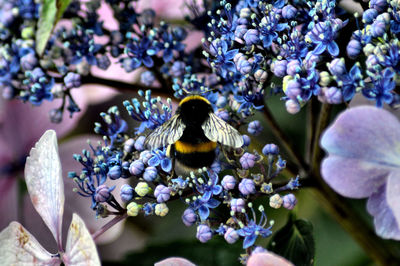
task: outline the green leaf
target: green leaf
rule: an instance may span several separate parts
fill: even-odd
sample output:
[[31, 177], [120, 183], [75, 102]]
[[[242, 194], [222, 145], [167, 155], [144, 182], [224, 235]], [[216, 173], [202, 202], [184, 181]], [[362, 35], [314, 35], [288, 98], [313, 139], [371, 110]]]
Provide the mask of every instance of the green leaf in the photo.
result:
[[68, 6], [70, 4], [71, 0], [57, 0], [56, 2], [57, 12], [56, 19], [56, 23], [62, 18], [63, 14]]
[[51, 33], [56, 20], [57, 9], [56, 4], [56, 0], [43, 0], [41, 5], [39, 21], [38, 22], [38, 27], [36, 33], [36, 51], [40, 57], [43, 53]]
[[288, 221], [285, 226], [284, 226], [274, 234], [268, 246], [268, 250], [273, 251], [273, 252], [282, 256], [289, 260], [296, 265], [299, 266], [313, 265], [315, 253], [315, 243], [313, 235], [313, 228], [312, 224], [308, 221], [300, 219], [296, 220], [294, 215], [290, 215]]

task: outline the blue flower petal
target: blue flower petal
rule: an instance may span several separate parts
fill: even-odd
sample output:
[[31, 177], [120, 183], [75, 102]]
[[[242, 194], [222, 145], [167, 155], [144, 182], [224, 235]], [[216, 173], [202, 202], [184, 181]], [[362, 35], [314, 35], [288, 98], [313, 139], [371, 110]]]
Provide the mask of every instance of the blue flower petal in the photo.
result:
[[257, 237], [258, 236], [254, 233], [250, 235], [245, 237], [243, 244], [243, 249], [245, 249], [253, 245]]
[[200, 218], [202, 221], [207, 219], [209, 215], [209, 210], [206, 206], [202, 205], [204, 206], [201, 206], [198, 210]]
[[337, 56], [339, 53], [339, 48], [335, 41], [331, 41], [328, 45], [328, 52], [333, 56]]
[[170, 172], [172, 168], [172, 163], [170, 159], [166, 158], [164, 158], [161, 162], [161, 167], [164, 172]]
[[149, 166], [151, 166], [155, 167], [159, 165], [160, 163], [160, 162], [159, 158], [155, 155], [154, 156], [150, 158], [148, 162]]

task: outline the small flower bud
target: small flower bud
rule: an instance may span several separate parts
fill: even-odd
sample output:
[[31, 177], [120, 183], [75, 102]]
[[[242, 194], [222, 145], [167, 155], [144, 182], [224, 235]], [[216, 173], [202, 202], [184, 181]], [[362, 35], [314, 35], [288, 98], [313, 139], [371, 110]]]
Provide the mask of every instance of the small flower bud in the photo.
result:
[[141, 78], [141, 83], [142, 83], [147, 86], [151, 86], [155, 80], [155, 78], [154, 74], [150, 71], [146, 71], [142, 73], [141, 72], [140, 80]]
[[163, 185], [159, 185], [155, 188], [154, 195], [157, 199], [158, 204], [159, 203], [168, 201], [170, 197], [171, 190], [170, 188]]
[[279, 147], [276, 145], [272, 143], [271, 144], [267, 144], [263, 147], [262, 152], [265, 155], [278, 155], [279, 153]]
[[244, 34], [243, 39], [244, 39], [247, 46], [252, 46], [250, 45], [257, 44], [259, 42], [259, 38], [260, 34], [259, 34], [258, 30], [254, 29], [250, 29]]
[[287, 65], [286, 68], [287, 73], [291, 76], [295, 76], [301, 69], [300, 62], [297, 60], [290, 60]]
[[243, 146], [249, 146], [251, 141], [251, 140], [249, 136], [244, 134], [243, 136], [242, 134], [243, 142]]
[[151, 191], [151, 189], [146, 182], [140, 182], [136, 185], [135, 190], [135, 192], [141, 197], [143, 197]]
[[185, 210], [182, 216], [182, 220], [185, 225], [189, 227], [190, 226], [191, 226], [195, 223], [197, 219], [197, 215], [196, 214], [193, 210], [194, 209], [189, 208]]
[[136, 160], [132, 162], [129, 167], [129, 171], [132, 175], [136, 176], [140, 175], [143, 171], [145, 166], [144, 167], [144, 163], [140, 160]]
[[197, 227], [197, 232], [196, 237], [200, 242], [205, 243], [211, 239], [212, 237], [212, 232], [210, 227], [204, 224], [202, 224]]
[[234, 189], [234, 188], [236, 184], [236, 180], [233, 176], [229, 175], [228, 175], [224, 176], [224, 177], [221, 182], [222, 185], [225, 190], [229, 190]]
[[124, 152], [129, 153], [133, 152], [134, 148], [134, 143], [135, 143], [134, 139], [131, 138], [129, 139], [124, 142], [124, 147], [123, 145]]
[[299, 112], [301, 108], [299, 103], [295, 100], [290, 99], [285, 102], [285, 104], [286, 110], [291, 114], [295, 114]]
[[236, 242], [239, 238], [239, 236], [234, 228], [229, 227], [226, 231], [224, 235], [224, 237], [227, 242], [227, 243], [232, 244]]
[[66, 88], [70, 89], [71, 88], [76, 88], [81, 86], [81, 78], [79, 74], [73, 72], [69, 72], [64, 78], [64, 83], [66, 87]]
[[155, 206], [155, 214], [158, 216], [164, 217], [165, 216], [168, 214], [169, 210], [166, 204], [164, 203], [160, 203]]
[[135, 202], [132, 202], [127, 205], [127, 212], [128, 216], [137, 216], [141, 208], [142, 207]]
[[143, 151], [144, 150], [144, 146], [145, 138], [144, 136], [139, 136], [136, 141], [134, 145], [135, 149], [139, 151]]
[[257, 136], [258, 135], [262, 132], [263, 128], [261, 125], [261, 123], [257, 120], [250, 122], [248, 126], [248, 130], [249, 134]]
[[257, 156], [253, 154], [247, 152], [243, 154], [239, 161], [242, 167], [242, 168], [246, 170], [252, 168], [255, 164], [256, 159], [257, 161]]
[[246, 179], [242, 179], [242, 180], [239, 184], [239, 191], [244, 195], [254, 194], [255, 192], [255, 185], [253, 180], [245, 178]]
[[281, 198], [279, 194], [274, 194], [276, 195], [273, 195], [270, 199], [269, 203], [270, 207], [277, 209], [281, 207], [283, 203], [283, 199]]
[[289, 4], [285, 6], [282, 9], [282, 17], [286, 19], [292, 19], [296, 16], [297, 10], [295, 7]]
[[149, 150], [145, 150], [141, 152], [139, 158], [144, 164], [148, 164], [148, 160], [153, 156]]
[[283, 201], [283, 207], [287, 209], [291, 210], [296, 206], [297, 202], [297, 201], [296, 197], [292, 194], [291, 193], [286, 195], [282, 197]]
[[115, 165], [111, 167], [108, 172], [107, 175], [110, 179], [115, 180], [121, 177], [122, 171], [121, 166], [117, 165]]
[[254, 77], [256, 81], [260, 83], [264, 83], [267, 80], [268, 76], [268, 72], [262, 69], [257, 69], [254, 74]]
[[157, 176], [157, 171], [156, 167], [152, 166], [150, 166], [146, 168], [144, 174], [143, 172], [143, 177], [145, 181], [151, 182], [155, 180]]
[[100, 185], [100, 186], [96, 188], [95, 197], [96, 202], [105, 202], [110, 199], [111, 195], [109, 187], [105, 185]]
[[242, 199], [241, 198], [237, 199], [233, 198], [230, 202], [231, 208], [232, 211], [241, 213], [245, 208], [245, 201]]
[[286, 74], [287, 65], [287, 61], [285, 60], [277, 60], [273, 62], [272, 67], [273, 72], [275, 76], [280, 77], [284, 77]]
[[132, 200], [134, 194], [134, 190], [130, 185], [126, 184], [125, 184], [121, 187], [120, 192], [120, 197], [123, 202], [127, 202], [131, 200]]

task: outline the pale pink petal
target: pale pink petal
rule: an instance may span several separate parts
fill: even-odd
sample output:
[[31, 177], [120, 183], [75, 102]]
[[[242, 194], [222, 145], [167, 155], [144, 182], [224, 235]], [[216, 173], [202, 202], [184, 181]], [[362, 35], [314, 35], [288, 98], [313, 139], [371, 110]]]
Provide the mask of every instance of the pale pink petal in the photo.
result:
[[84, 91], [87, 99], [88, 103], [93, 104], [98, 104], [110, 99], [115, 96], [121, 93], [117, 91], [118, 90], [112, 88], [100, 85], [90, 84], [89, 85], [85, 85], [80, 87], [79, 89]]
[[33, 148], [31, 150], [29, 155], [26, 160], [25, 169], [25, 178], [28, 191], [32, 202], [36, 210], [40, 215], [52, 233], [57, 242], [59, 250], [62, 250], [62, 237], [61, 233], [63, 212], [64, 208], [64, 189], [62, 177], [61, 165], [58, 152], [57, 137], [55, 131], [51, 130], [47, 130]]
[[195, 264], [194, 264], [188, 260], [183, 258], [175, 257], [170, 257], [172, 258], [168, 258], [154, 264], [156, 266], [195, 266]]
[[78, 215], [74, 213], [71, 224], [69, 228], [66, 245], [65, 255], [64, 253], [63, 257], [63, 261], [66, 266], [88, 265], [99, 266], [101, 265], [98, 253], [94, 242], [91, 235], [82, 219]]
[[44, 249], [31, 233], [25, 229], [22, 225], [17, 222], [12, 222], [7, 228], [0, 232], [0, 247], [1, 265], [48, 265], [48, 266], [60, 264], [60, 260], [58, 257], [54, 256]]
[[251, 255], [247, 262], [247, 266], [293, 266], [293, 264], [284, 258], [275, 254], [271, 252], [261, 252], [263, 253], [258, 253]]
[[187, 14], [187, 10], [185, 7], [185, 0], [149, 0], [145, 1], [139, 1], [138, 4], [138, 9], [139, 11], [144, 9], [151, 8], [156, 12], [156, 16], [158, 17], [165, 18], [172, 18], [179, 19], [179, 18], [183, 19], [185, 14]]

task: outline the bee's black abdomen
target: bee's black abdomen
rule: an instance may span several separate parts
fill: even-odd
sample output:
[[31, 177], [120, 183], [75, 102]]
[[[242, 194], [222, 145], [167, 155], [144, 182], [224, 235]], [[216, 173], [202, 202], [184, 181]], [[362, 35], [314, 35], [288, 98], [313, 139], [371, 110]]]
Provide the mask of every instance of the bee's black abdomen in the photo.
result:
[[213, 150], [209, 152], [198, 152], [187, 154], [183, 154], [176, 151], [175, 154], [175, 159], [179, 161], [182, 164], [190, 168], [194, 168], [196, 169], [204, 167], [209, 167], [214, 162], [215, 158], [215, 150]]

